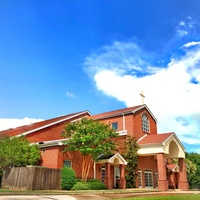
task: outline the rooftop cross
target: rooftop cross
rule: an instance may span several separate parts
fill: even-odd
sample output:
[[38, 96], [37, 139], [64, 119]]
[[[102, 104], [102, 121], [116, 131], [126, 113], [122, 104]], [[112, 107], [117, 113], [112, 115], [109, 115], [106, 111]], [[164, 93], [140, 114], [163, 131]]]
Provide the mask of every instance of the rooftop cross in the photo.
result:
[[144, 100], [145, 96], [144, 97], [143, 90], [140, 94], [140, 95], [142, 98], [142, 104], [144, 104]]

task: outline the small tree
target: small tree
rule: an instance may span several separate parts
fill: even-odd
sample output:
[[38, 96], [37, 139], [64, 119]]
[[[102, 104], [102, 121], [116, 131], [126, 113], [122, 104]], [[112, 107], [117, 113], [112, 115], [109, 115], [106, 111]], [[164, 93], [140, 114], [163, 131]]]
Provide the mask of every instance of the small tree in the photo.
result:
[[127, 188], [132, 188], [136, 187], [137, 168], [138, 166], [138, 156], [137, 152], [139, 148], [139, 147], [135, 138], [130, 136], [127, 136], [125, 143], [125, 145], [123, 151], [123, 155], [127, 162], [127, 165], [125, 169], [126, 174], [125, 178], [126, 177]]
[[6, 138], [0, 139], [0, 171], [2, 171], [7, 167], [17, 167], [31, 165], [35, 164], [39, 161], [41, 157], [39, 148], [35, 145], [31, 145], [25, 137], [14, 137], [12, 138]]
[[94, 162], [94, 161], [98, 161], [100, 158], [99, 156], [103, 154], [104, 155], [109, 155], [113, 153], [113, 152], [116, 148], [116, 142], [112, 139], [114, 138], [118, 135], [110, 126], [109, 124], [104, 124], [98, 121], [95, 121], [91, 119], [83, 118], [81, 120], [67, 124], [65, 129], [65, 133], [64, 136], [70, 139], [66, 141], [66, 146], [65, 151], [79, 151], [82, 156], [82, 181], [86, 182], [88, 177], [89, 171]]

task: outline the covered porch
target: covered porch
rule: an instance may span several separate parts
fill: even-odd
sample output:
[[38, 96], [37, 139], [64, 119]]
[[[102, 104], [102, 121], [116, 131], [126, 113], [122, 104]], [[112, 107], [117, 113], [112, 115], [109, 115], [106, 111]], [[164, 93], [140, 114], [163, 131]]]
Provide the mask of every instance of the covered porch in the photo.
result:
[[[138, 141], [140, 148], [138, 151], [138, 155], [141, 156], [154, 156], [154, 157], [157, 161], [158, 183], [158, 189], [166, 191], [167, 190], [173, 185], [173, 187], [178, 189], [187, 190], [189, 189], [187, 178], [185, 160], [185, 149], [178, 138], [175, 134], [176, 133], [165, 133], [167, 134], [147, 135], [139, 140]], [[171, 163], [169, 162], [176, 158], [178, 161], [177, 165], [174, 165], [174, 169], [171, 165], [171, 169], [169, 169]], [[168, 172], [170, 172], [171, 176], [170, 177]], [[173, 180], [172, 177], [172, 173], [173, 175]]]
[[[101, 160], [97, 163], [95, 164], [97, 169], [95, 170], [98, 171], [98, 168], [100, 173], [101, 173], [99, 177], [100, 177], [102, 181], [107, 187], [107, 189], [111, 189], [115, 188], [126, 189], [125, 171], [125, 167], [127, 164], [127, 163], [123, 157], [118, 153], [116, 153], [116, 154], [108, 156], [102, 156]], [[97, 174], [99, 172], [95, 173]]]

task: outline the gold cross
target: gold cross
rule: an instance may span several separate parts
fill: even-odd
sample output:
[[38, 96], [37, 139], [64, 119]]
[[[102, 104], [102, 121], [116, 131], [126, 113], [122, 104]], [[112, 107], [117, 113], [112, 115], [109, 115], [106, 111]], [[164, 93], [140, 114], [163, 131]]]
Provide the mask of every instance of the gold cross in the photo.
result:
[[142, 104], [144, 104], [144, 100], [145, 96], [144, 97], [143, 90], [140, 94], [140, 95], [142, 98]]

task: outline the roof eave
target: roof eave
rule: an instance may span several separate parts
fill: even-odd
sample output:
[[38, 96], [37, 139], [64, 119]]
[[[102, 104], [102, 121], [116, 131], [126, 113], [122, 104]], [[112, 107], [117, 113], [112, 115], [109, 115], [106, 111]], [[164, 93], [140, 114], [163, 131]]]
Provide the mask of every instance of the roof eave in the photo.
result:
[[91, 113], [90, 115], [89, 111], [83, 111], [83, 112], [73, 115], [69, 117], [67, 117], [61, 120], [59, 120], [55, 122], [42, 126], [38, 128], [33, 129], [19, 134], [15, 136], [12, 137], [16, 137], [25, 136], [29, 134], [43, 129], [54, 125], [70, 119], [83, 114], [86, 113], [88, 113], [91, 117]]

